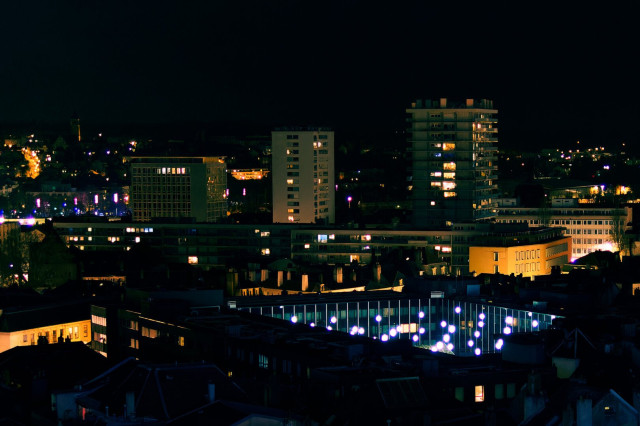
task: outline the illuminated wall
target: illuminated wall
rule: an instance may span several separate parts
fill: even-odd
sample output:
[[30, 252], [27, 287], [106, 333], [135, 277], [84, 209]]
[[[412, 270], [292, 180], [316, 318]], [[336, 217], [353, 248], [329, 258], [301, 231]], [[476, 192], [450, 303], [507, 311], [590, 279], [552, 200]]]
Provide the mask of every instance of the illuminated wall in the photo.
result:
[[57, 343], [60, 336], [65, 338], [69, 337], [72, 342], [79, 342], [88, 343], [92, 340], [90, 334], [91, 328], [91, 324], [90, 320], [83, 320], [74, 322], [55, 324], [30, 329], [11, 331], [13, 332], [0, 332], [0, 352], [19, 346], [37, 345], [39, 336], [45, 336], [49, 344]]
[[551, 273], [553, 266], [561, 266], [571, 261], [571, 237], [566, 237], [554, 241], [536, 244], [530, 244], [507, 247], [499, 246], [473, 246], [469, 248], [469, 269], [477, 274], [484, 273], [492, 274], [497, 273], [508, 275], [512, 274], [530, 277], [537, 275], [547, 275]]

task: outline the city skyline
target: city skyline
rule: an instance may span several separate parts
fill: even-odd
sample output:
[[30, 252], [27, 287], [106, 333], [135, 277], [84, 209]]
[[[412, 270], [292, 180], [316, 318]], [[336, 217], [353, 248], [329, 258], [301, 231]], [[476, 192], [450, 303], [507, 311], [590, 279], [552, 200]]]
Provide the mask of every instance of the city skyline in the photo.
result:
[[0, 109], [0, 123], [66, 123], [75, 111], [86, 124], [103, 125], [130, 123], [236, 123], [240, 126], [328, 125], [345, 134], [354, 133], [383, 140], [404, 129], [405, 110], [415, 98], [492, 98], [501, 113], [501, 144], [509, 148], [537, 145], [565, 146], [578, 140], [589, 145], [637, 143], [633, 120], [639, 111], [635, 101], [638, 89], [629, 54], [635, 34], [630, 20], [636, 5], [617, 3], [602, 9], [538, 6], [525, 11], [505, 4], [487, 6], [391, 5], [381, 8], [355, 1], [324, 3], [320, 5], [247, 2], [240, 4], [214, 4], [198, 1], [187, 5], [168, 2], [153, 5], [116, 3], [80, 2], [32, 7], [19, 4], [2, 5], [4, 66], [0, 67], [0, 88], [5, 101]]

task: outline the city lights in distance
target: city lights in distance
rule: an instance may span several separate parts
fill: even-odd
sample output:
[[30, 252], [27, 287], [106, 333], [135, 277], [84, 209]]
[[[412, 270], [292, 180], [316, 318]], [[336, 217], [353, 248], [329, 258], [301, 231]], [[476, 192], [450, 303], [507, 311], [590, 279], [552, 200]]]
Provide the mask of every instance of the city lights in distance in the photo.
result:
[[422, 311], [420, 311], [418, 315], [420, 319], [423, 319], [425, 316], [424, 312]]
[[395, 337], [397, 334], [397, 332], [395, 328], [392, 328], [389, 332], [390, 337]]
[[389, 340], [389, 336], [387, 334], [383, 334], [381, 337], [381, 339], [384, 343], [385, 342]]
[[455, 333], [456, 329], [455, 325], [449, 325], [448, 330], [450, 334]]
[[446, 343], [450, 342], [450, 336], [449, 334], [445, 334], [444, 336], [443, 334], [443, 341]]
[[477, 338], [481, 337], [480, 336], [480, 333], [477, 329], [474, 333], [474, 337]]
[[486, 316], [483, 312], [479, 314], [479, 319], [481, 320], [485, 320]]
[[293, 315], [290, 320], [293, 323], [297, 323], [298, 319], [299, 318], [295, 315]]
[[476, 348], [474, 352], [476, 356], [480, 356], [481, 354], [482, 353], [480, 348]]
[[447, 322], [443, 320], [440, 324], [442, 328], [448, 327], [447, 326]]
[[456, 314], [460, 314], [461, 310], [460, 306], [456, 306], [454, 310]]
[[467, 343], [469, 347], [473, 347], [474, 345], [474, 341], [471, 339], [469, 339]]
[[498, 350], [501, 350], [503, 346], [504, 342], [503, 339], [498, 339], [495, 344], [495, 348]]
[[537, 326], [538, 328], [539, 322], [537, 320], [533, 320], [532, 323], [532, 327], [536, 328]]
[[376, 322], [381, 322], [382, 318], [381, 315], [377, 314], [375, 318]]
[[506, 336], [507, 335], [511, 334], [511, 330], [512, 331], [510, 327], [506, 326], [505, 328], [504, 326], [503, 332]]

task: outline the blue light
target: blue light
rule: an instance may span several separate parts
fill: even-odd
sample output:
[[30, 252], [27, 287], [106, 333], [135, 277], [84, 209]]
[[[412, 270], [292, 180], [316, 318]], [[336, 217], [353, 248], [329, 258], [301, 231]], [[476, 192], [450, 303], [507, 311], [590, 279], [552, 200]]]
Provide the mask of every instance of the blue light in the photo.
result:
[[480, 333], [477, 329], [474, 333], [474, 337], [477, 338], [481, 337], [480, 336]]
[[389, 336], [387, 334], [383, 334], [381, 337], [381, 341], [385, 342], [389, 340]]
[[389, 332], [390, 337], [395, 337], [397, 334], [397, 332], [395, 328], [392, 328]]
[[480, 356], [481, 354], [481, 350], [480, 348], [476, 348], [475, 351], [474, 350], [476, 356]]
[[532, 327], [536, 328], [537, 326], [538, 328], [539, 322], [537, 320], [533, 320], [532, 323]]
[[414, 335], [413, 334], [412, 339], [414, 342], [418, 342], [419, 338], [419, 336], [418, 335]]
[[485, 324], [484, 321], [479, 321], [478, 323], [478, 327], [483, 328]]
[[419, 332], [420, 334], [424, 334], [425, 333], [425, 329], [424, 327], [420, 327]]
[[330, 320], [331, 323], [334, 324], [337, 322], [337, 318], [334, 316], [332, 316]]
[[467, 343], [469, 347], [473, 347], [474, 346], [474, 342], [471, 338]]
[[425, 316], [424, 312], [420, 311], [418, 315], [420, 319], [423, 319]]
[[297, 323], [298, 319], [298, 317], [294, 315], [293, 315], [290, 320], [293, 323]]
[[447, 322], [443, 320], [440, 324], [442, 328], [448, 327], [447, 326]]
[[377, 314], [379, 315], [376, 315], [375, 319], [377, 322], [381, 322], [382, 318], [381, 315]]
[[460, 306], [456, 306], [454, 310], [456, 314], [460, 314], [461, 310]]
[[486, 317], [486, 316], [483, 312], [479, 314], [479, 316], [480, 320], [484, 320]]

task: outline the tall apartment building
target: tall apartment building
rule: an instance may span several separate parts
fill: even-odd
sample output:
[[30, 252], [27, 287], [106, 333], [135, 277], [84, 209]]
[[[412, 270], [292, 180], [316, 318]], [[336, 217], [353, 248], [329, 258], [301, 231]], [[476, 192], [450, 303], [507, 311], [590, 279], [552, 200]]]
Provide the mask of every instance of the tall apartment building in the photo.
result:
[[272, 132], [272, 157], [273, 223], [333, 223], [335, 219], [334, 144], [334, 132], [324, 128], [318, 128], [306, 129], [279, 129]]
[[224, 157], [131, 157], [131, 186], [130, 197], [134, 221], [146, 221], [163, 218], [192, 218], [197, 222], [216, 222], [225, 217], [227, 212], [226, 190], [227, 186], [226, 165]]
[[487, 219], [495, 215], [494, 194], [497, 188], [497, 110], [493, 109], [493, 101], [484, 99], [478, 100], [471, 99], [461, 102], [454, 102], [443, 98], [438, 100], [417, 100], [406, 111], [410, 116], [407, 120], [409, 124], [408, 130], [411, 159], [411, 184], [413, 219], [414, 225], [418, 227], [442, 226], [455, 222], [466, 222]]

